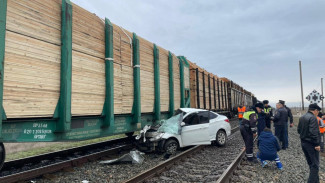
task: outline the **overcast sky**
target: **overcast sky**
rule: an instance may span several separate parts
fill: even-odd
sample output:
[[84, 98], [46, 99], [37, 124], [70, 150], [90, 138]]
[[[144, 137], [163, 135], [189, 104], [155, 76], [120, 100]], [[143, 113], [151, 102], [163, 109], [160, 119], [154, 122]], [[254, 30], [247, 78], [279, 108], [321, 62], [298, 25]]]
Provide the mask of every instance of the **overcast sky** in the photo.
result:
[[[171, 51], [177, 55], [184, 55], [191, 61], [196, 63], [210, 72], [220, 76], [229, 78], [255, 94], [259, 100], [267, 99], [274, 103], [281, 99], [286, 101], [290, 105], [299, 106], [301, 99], [298, 61], [302, 60], [303, 72], [304, 98], [314, 89], [321, 91], [320, 77], [325, 77], [325, 0], [252, 0], [248, 1], [238, 0], [144, 0], [93, 0], [89, 1], [83, 0], [71, 0], [75, 3], [102, 18], [107, 17], [114, 23], [138, 35]], [[306, 101], [305, 105], [310, 104]]]

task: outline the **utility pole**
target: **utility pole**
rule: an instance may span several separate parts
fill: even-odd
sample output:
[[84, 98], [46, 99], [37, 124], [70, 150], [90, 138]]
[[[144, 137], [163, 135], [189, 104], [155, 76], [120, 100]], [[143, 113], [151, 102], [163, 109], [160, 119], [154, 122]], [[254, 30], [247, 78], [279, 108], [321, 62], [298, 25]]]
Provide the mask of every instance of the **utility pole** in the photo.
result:
[[[320, 80], [322, 88], [322, 94], [324, 97], [323, 84], [323, 78], [320, 79]], [[322, 101], [322, 111], [324, 114], [324, 98]]]
[[303, 90], [302, 75], [301, 61], [299, 61], [300, 76], [301, 91], [302, 106], [302, 110], [304, 110], [304, 103]]

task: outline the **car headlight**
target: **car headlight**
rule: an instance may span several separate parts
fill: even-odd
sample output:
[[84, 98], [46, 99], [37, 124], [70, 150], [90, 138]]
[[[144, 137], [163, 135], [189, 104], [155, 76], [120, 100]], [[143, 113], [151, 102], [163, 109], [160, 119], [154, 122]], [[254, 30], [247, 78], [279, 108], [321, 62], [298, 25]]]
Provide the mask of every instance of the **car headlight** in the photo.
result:
[[157, 141], [161, 139], [164, 134], [165, 133], [161, 133], [157, 135], [156, 136], [149, 139], [151, 141]]

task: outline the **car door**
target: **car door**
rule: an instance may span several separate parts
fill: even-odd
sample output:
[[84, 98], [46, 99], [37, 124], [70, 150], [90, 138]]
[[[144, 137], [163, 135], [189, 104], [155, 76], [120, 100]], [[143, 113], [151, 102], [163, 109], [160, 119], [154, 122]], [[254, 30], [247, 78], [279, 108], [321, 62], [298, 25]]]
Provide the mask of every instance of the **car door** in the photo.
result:
[[218, 121], [218, 115], [216, 113], [210, 112], [209, 119], [210, 119], [209, 128], [209, 139], [212, 140], [210, 141], [215, 140], [217, 132], [220, 128], [220, 123], [221, 123], [219, 119]]
[[199, 111], [201, 112], [189, 114], [184, 120], [184, 121], [186, 125], [182, 127], [181, 137], [182, 139], [183, 146], [209, 144], [211, 143], [209, 137], [209, 111]]

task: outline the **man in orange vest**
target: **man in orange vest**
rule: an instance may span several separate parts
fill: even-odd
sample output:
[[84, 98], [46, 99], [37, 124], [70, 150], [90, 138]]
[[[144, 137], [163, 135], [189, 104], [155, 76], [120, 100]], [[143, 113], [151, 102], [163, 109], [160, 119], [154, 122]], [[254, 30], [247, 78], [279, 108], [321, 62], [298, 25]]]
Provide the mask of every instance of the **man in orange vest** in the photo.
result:
[[320, 112], [317, 118], [319, 125], [320, 132], [321, 138], [320, 146], [321, 150], [321, 155], [325, 157], [324, 148], [324, 141], [325, 125], [325, 114], [324, 114]]
[[239, 125], [241, 124], [243, 117], [243, 115], [246, 111], [246, 107], [244, 106], [239, 106], [237, 110], [238, 110], [238, 113]]

